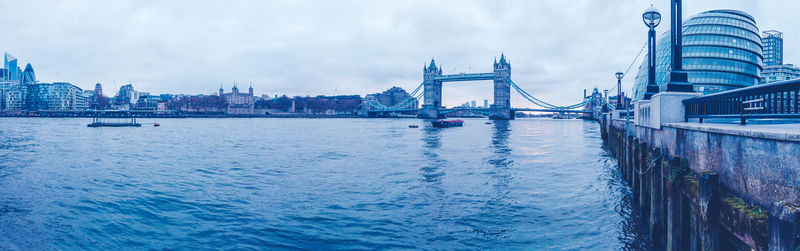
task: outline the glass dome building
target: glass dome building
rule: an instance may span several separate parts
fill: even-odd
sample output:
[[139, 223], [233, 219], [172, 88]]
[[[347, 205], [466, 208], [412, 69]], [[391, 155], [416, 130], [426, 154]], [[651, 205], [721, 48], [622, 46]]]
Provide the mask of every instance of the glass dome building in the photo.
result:
[[[715, 10], [699, 13], [683, 23], [683, 69], [688, 72], [689, 82], [693, 85], [696, 92], [706, 94], [755, 85], [759, 83], [760, 74], [763, 69], [763, 60], [761, 38], [754, 18], [744, 12], [732, 10]], [[662, 92], [666, 87], [667, 72], [671, 70], [671, 62], [672, 58], [670, 36], [668, 32], [663, 34], [657, 44], [656, 61], [656, 82]], [[642, 99], [646, 90], [648, 76], [647, 61], [644, 60], [635, 79], [634, 93], [633, 98], [637, 100]]]

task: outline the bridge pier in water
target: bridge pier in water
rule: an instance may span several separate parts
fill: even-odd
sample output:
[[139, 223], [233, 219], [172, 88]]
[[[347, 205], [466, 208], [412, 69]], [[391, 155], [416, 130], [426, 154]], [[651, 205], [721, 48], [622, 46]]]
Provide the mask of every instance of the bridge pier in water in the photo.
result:
[[489, 118], [493, 120], [510, 120], [514, 119], [514, 112], [511, 108], [510, 101], [511, 90], [510, 83], [510, 72], [511, 68], [510, 63], [508, 63], [503, 55], [501, 55], [500, 61], [494, 63], [494, 80], [494, 103], [490, 109], [490, 113]]
[[439, 112], [441, 107], [442, 93], [442, 81], [436, 79], [442, 75], [442, 70], [436, 66], [435, 62], [432, 58], [430, 65], [427, 67], [423, 67], [424, 76], [423, 74], [424, 82], [423, 80], [424, 102], [417, 116], [418, 118], [427, 119], [437, 119], [443, 117]]
[[440, 112], [442, 105], [442, 82], [472, 81], [492, 80], [494, 84], [494, 99], [493, 103], [489, 109], [489, 118], [493, 120], [511, 120], [515, 118], [514, 112], [511, 108], [510, 101], [511, 92], [510, 73], [511, 68], [510, 64], [502, 54], [499, 62], [495, 60], [492, 73], [487, 73], [442, 75], [441, 67], [436, 65], [434, 60], [432, 59], [429, 65], [423, 67], [423, 78], [424, 102], [422, 107], [419, 111], [417, 117], [425, 119], [436, 119], [444, 117]]
[[438, 107], [431, 105], [423, 105], [422, 109], [419, 110], [417, 117], [423, 119], [434, 119], [443, 118], [439, 111], [439, 107]]

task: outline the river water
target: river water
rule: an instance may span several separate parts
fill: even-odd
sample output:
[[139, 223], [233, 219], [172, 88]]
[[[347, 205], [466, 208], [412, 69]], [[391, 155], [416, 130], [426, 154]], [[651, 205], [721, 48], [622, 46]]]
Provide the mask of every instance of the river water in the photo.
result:
[[[580, 250], [649, 249], [646, 232], [630, 205], [631, 193], [615, 167], [616, 161], [602, 145], [598, 123], [578, 120], [522, 119], [485, 124], [486, 119], [468, 119], [461, 128], [435, 129], [417, 119], [159, 119], [140, 122], [159, 122], [161, 127], [121, 128], [86, 128], [89, 119], [44, 118], [0, 118], [0, 250], [63, 249], [227, 249], [534, 249]], [[408, 128], [409, 124], [419, 124], [419, 129]]]

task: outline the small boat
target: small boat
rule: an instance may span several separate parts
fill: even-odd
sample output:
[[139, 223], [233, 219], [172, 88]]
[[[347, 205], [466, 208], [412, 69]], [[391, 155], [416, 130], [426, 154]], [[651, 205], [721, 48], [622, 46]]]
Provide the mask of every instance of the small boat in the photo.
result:
[[158, 123], [154, 123], [153, 125], [154, 127], [158, 127], [161, 125]]
[[435, 120], [433, 121], [432, 122], [432, 126], [438, 128], [457, 127], [463, 126], [463, 120]]
[[410, 125], [407, 127], [412, 128], [417, 128], [420, 126], [416, 125]]
[[490, 122], [485, 122], [485, 124], [489, 125], [493, 124]]

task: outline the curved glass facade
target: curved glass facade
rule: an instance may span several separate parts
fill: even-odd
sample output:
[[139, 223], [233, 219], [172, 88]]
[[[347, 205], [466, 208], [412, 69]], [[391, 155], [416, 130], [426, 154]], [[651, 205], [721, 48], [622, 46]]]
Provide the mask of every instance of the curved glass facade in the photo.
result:
[[[763, 60], [761, 38], [754, 18], [743, 12], [732, 10], [716, 10], [701, 13], [692, 17], [683, 23], [683, 69], [689, 73], [689, 82], [693, 84], [695, 91], [706, 94], [755, 85], [759, 83], [759, 77], [763, 68]], [[670, 35], [668, 31], [661, 36], [657, 44], [656, 59], [656, 82], [663, 92], [665, 88], [667, 74], [671, 69], [671, 52]], [[637, 100], [643, 98], [646, 88], [648, 76], [647, 61], [643, 60], [636, 78], [633, 97]]]

